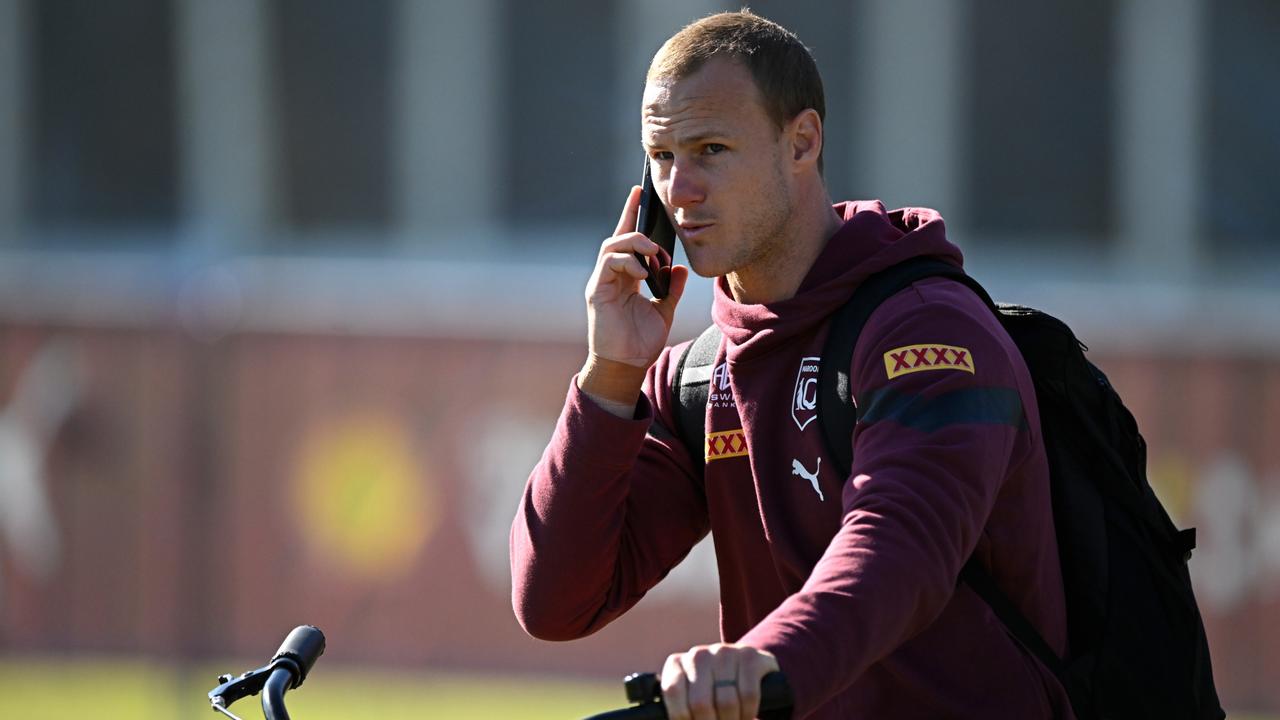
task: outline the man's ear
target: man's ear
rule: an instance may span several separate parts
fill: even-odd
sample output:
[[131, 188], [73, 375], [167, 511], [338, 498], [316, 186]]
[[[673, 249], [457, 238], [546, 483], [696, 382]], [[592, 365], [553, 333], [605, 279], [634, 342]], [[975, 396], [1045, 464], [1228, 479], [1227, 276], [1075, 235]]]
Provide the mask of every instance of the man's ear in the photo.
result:
[[811, 108], [802, 111], [788, 123], [788, 136], [791, 142], [791, 153], [792, 161], [797, 164], [816, 166], [820, 157], [824, 138], [823, 133], [822, 121], [817, 112]]

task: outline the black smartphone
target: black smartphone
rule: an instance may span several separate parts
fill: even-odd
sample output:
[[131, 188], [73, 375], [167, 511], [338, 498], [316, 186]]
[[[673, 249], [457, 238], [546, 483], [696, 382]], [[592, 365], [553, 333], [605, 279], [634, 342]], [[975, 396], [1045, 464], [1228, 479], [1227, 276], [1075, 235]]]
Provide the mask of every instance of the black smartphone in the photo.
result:
[[651, 177], [649, 160], [646, 155], [642, 184], [642, 191], [635, 230], [645, 235], [660, 247], [659, 252], [655, 256], [647, 257], [637, 253], [636, 257], [648, 270], [646, 282], [653, 296], [659, 299], [667, 297], [669, 287], [670, 273], [675, 245], [675, 233], [664, 207], [654, 187]]

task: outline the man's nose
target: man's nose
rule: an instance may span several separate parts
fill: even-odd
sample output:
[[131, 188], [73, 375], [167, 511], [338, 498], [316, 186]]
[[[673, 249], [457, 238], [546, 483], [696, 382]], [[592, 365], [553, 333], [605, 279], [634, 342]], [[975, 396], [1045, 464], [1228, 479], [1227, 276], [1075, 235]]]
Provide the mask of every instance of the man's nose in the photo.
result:
[[689, 208], [705, 201], [705, 184], [700, 172], [689, 163], [682, 163], [678, 160], [673, 162], [671, 167], [668, 186], [668, 204], [673, 208]]

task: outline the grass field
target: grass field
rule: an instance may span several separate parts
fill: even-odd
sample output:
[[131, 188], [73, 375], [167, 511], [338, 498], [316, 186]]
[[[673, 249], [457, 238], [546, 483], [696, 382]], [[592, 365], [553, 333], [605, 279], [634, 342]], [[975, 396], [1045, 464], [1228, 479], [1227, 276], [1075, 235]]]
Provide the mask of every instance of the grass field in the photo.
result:
[[[611, 683], [407, 673], [376, 673], [319, 666], [304, 686], [287, 696], [291, 716], [297, 720], [373, 720], [447, 718], [474, 720], [505, 718], [529, 720], [569, 720], [625, 705], [620, 681]], [[181, 671], [141, 662], [113, 661], [22, 661], [11, 658], [0, 660], [0, 718], [21, 718], [28, 720], [176, 720], [225, 718], [210, 709], [206, 696], [219, 672], [244, 671], [247, 664]], [[245, 720], [262, 718], [257, 696], [238, 701], [230, 710]]]
[[[399, 672], [377, 673], [319, 666], [305, 685], [288, 696], [290, 715], [296, 720], [380, 720], [448, 718], [454, 720], [576, 720], [597, 712], [625, 705], [620, 682], [580, 682]], [[179, 720], [224, 718], [210, 709], [206, 696], [220, 671], [243, 671], [249, 665], [232, 663], [222, 667], [179, 671], [148, 663], [121, 661], [24, 661], [0, 658], [0, 719], [41, 720]], [[258, 698], [251, 696], [234, 705], [231, 710], [245, 720], [262, 718]], [[1277, 716], [1231, 713], [1231, 720], [1280, 720]]]

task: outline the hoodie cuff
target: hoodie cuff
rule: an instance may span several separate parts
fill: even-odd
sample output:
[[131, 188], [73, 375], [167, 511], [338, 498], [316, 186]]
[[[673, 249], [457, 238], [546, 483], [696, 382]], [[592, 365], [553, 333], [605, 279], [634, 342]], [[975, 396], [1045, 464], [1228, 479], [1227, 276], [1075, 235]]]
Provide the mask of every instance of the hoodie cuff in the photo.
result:
[[813, 701], [816, 695], [821, 692], [821, 688], [815, 687], [812, 680], [822, 674], [802, 649], [797, 648], [795, 642], [788, 642], [787, 634], [766, 620], [750, 630], [739, 639], [739, 643], [768, 652], [774, 655], [791, 691], [793, 700], [793, 717], [799, 718], [804, 717], [816, 709]]
[[599, 466], [630, 468], [633, 464], [653, 419], [652, 405], [644, 394], [639, 395], [633, 416], [629, 419], [619, 417], [602, 407], [587, 394], [579, 389], [576, 375], [571, 379], [560, 433], [562, 442], [573, 455]]

